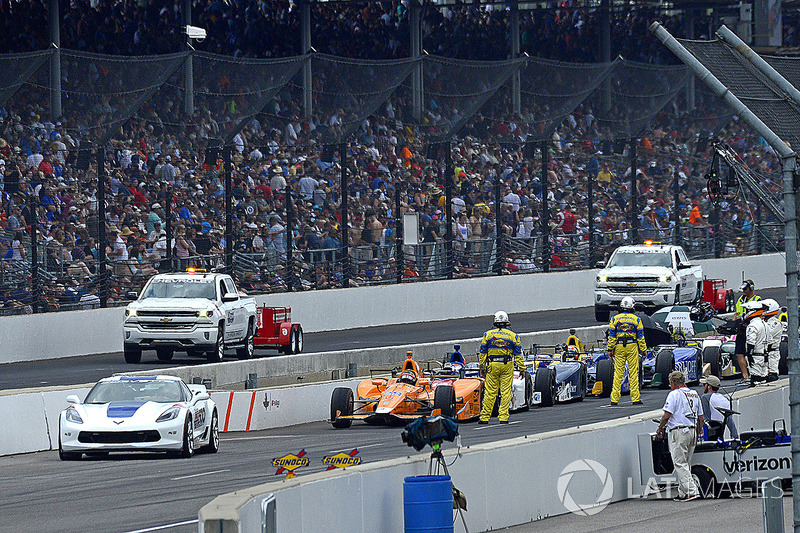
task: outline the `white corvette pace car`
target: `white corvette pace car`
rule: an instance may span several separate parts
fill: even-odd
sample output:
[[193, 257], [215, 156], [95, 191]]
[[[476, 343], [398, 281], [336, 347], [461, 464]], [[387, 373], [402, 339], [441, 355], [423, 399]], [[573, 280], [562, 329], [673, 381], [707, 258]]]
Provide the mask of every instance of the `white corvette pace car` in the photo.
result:
[[101, 455], [114, 451], [148, 451], [167, 452], [190, 458], [196, 450], [215, 452], [219, 449], [218, 411], [204, 385], [187, 385], [179, 378], [171, 376], [157, 376], [135, 377], [117, 376], [100, 380], [90, 391], [82, 403], [73, 395], [66, 397], [70, 406], [61, 413], [59, 419], [59, 457], [63, 460], [79, 459], [83, 453]]

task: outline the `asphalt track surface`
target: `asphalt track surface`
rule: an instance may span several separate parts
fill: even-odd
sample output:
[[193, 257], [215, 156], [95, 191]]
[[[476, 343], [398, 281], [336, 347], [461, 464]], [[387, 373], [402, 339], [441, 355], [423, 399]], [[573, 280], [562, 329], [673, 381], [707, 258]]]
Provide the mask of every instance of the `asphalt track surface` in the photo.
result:
[[[305, 449], [311, 461], [311, 465], [297, 472], [301, 475], [324, 470], [322, 456], [358, 449], [364, 463], [418, 454], [401, 442], [401, 427], [371, 426], [357, 422], [349, 429], [335, 430], [325, 421], [283, 428], [243, 433], [223, 434], [220, 453], [212, 455], [200, 454], [191, 459], [172, 459], [159, 454], [117, 454], [102, 458], [85, 458], [80, 461], [61, 462], [56, 451], [0, 457], [0, 532], [53, 532], [76, 531], [143, 532], [149, 531], [188, 532], [197, 530], [197, 510], [218, 495], [278, 479], [270, 459]], [[584, 401], [512, 414], [510, 425], [500, 425], [494, 420], [487, 427], [469, 423], [460, 425], [461, 443], [463, 447], [612, 419], [661, 408], [667, 391], [646, 389], [642, 393], [643, 406], [632, 406], [626, 396], [618, 407], [610, 407], [608, 399], [588, 398]], [[324, 344], [330, 350], [359, 346], [365, 347], [475, 337], [485, 330], [487, 318], [452, 321], [309, 335], [307, 351], [319, 351]], [[70, 373], [62, 384], [91, 382], [89, 371], [100, 372], [100, 377], [135, 366], [108, 362], [109, 367], [94, 369], [85, 360], [101, 366], [103, 357], [122, 358], [117, 354], [113, 356], [84, 357], [4, 366], [3, 380], [10, 368], [30, 387], [54, 379], [73, 363], [84, 365], [82, 371]], [[563, 311], [514, 315], [512, 319], [516, 331], [534, 331], [595, 324], [591, 308]], [[469, 472], [460, 472], [457, 461], [449, 467], [455, 481]], [[168, 366], [144, 363], [141, 367], [162, 369]], [[449, 442], [445, 447], [452, 450], [457, 444]]]
[[[8, 363], [0, 365], [0, 390], [62, 385], [73, 385], [91, 383], [116, 373], [141, 370], [165, 373], [170, 367], [198, 364], [202, 364], [202, 359], [188, 357], [184, 352], [177, 352], [171, 362], [161, 362], [156, 359], [155, 352], [144, 352], [141, 364], [125, 364], [122, 353], [80, 356], [29, 362]], [[480, 337], [490, 326], [490, 316], [432, 322], [372, 327], [330, 332], [308, 333], [304, 334], [304, 352], [311, 353], [423, 343]], [[513, 329], [522, 335], [523, 344], [527, 346], [524, 333], [567, 328], [600, 325], [595, 321], [593, 307], [515, 314], [510, 315]], [[785, 303], [785, 289], [772, 289], [757, 292], [764, 298], [774, 298], [781, 303]], [[256, 354], [260, 356], [276, 355], [276, 350], [257, 350]], [[236, 360], [228, 355], [225, 360]], [[585, 343], [596, 339], [584, 339]]]

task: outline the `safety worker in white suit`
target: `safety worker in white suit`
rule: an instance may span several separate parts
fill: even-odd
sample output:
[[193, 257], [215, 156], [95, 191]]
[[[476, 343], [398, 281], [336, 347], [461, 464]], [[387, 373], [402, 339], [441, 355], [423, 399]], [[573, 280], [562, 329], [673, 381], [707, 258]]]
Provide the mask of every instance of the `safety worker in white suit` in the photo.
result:
[[775, 381], [779, 378], [780, 347], [783, 330], [783, 325], [778, 315], [781, 311], [780, 306], [776, 300], [772, 299], [766, 299], [761, 301], [764, 308], [762, 319], [765, 323], [767, 331], [767, 363], [768, 369], [767, 382]]
[[525, 367], [522, 355], [522, 344], [519, 336], [510, 329], [510, 323], [508, 315], [505, 311], [496, 311], [493, 321], [494, 328], [489, 330], [484, 335], [479, 350], [479, 356], [481, 372], [485, 374], [485, 391], [479, 423], [487, 425], [497, 398], [498, 391], [500, 395], [500, 403], [498, 413], [498, 419], [501, 424], [508, 423], [511, 398], [514, 366], [524, 375]]
[[621, 387], [627, 362], [630, 390], [630, 395], [633, 405], [641, 404], [639, 385], [639, 356], [647, 350], [642, 322], [640, 318], [634, 314], [635, 302], [632, 297], [625, 296], [620, 303], [620, 313], [611, 318], [609, 325], [607, 347], [609, 354], [614, 360], [614, 376], [611, 394], [611, 405], [616, 407], [621, 397]]
[[750, 387], [765, 382], [767, 378], [768, 336], [767, 328], [762, 318], [764, 310], [763, 305], [761, 301], [750, 301], [743, 304], [743, 319], [746, 325], [745, 335], [746, 343], [745, 351], [750, 369]]

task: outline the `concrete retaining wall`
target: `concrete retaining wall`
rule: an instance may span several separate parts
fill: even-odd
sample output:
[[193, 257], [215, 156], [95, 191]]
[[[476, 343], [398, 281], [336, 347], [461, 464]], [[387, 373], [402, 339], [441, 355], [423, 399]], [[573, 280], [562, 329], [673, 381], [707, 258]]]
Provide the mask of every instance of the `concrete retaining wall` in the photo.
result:
[[[467, 496], [469, 510], [465, 515], [470, 532], [493, 530], [568, 512], [564, 502], [569, 498], [582, 505], [598, 502], [605, 493], [610, 501], [620, 501], [643, 492], [639, 472], [637, 434], [653, 432], [656, 426], [650, 419], [661, 415], [660, 410], [611, 421], [464, 448], [455, 461], [456, 450], [450, 448], [444, 453], [455, 486]], [[403, 477], [427, 474], [428, 453], [408, 458], [361, 465], [343, 470], [319, 473], [262, 485], [219, 496], [199, 511], [199, 531], [203, 533], [256, 532], [261, 526], [261, 503], [269, 494], [276, 497], [278, 531], [343, 533], [380, 531], [390, 533], [403, 531]], [[775, 418], [782, 408], [772, 402], [782, 401], [788, 390], [787, 379], [766, 388], [739, 393], [738, 408], [758, 414], [766, 408], [767, 419]], [[335, 509], [336, 521], [330, 520], [329, 509]], [[464, 531], [460, 521], [455, 522], [455, 531]], [[502, 480], [502, 490], [498, 490], [497, 480]], [[784, 417], [789, 408], [783, 403]], [[613, 451], [609, 453], [609, 443], [613, 443]]]
[[[596, 270], [572, 272], [543, 273], [369, 287], [346, 289], [262, 295], [256, 298], [259, 303], [293, 307], [293, 319], [301, 323], [307, 332], [338, 330], [379, 325], [410, 323], [489, 315], [495, 312], [498, 301], [502, 301], [507, 312], [516, 313], [591, 306]], [[113, 308], [0, 318], [0, 363], [114, 352], [122, 351], [122, 308]], [[707, 277], [728, 278], [730, 286], [736, 286], [743, 276], [753, 278], [758, 289], [785, 286], [785, 265], [781, 254], [763, 255], [700, 261]], [[358, 311], [342, 313], [343, 309]]]

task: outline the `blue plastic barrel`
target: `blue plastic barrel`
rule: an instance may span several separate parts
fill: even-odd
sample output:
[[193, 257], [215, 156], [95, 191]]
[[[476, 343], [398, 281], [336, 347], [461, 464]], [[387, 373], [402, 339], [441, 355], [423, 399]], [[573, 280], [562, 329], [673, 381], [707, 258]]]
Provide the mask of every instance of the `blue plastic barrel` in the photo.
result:
[[437, 475], [433, 476], [420, 476], [406, 477], [403, 484], [404, 500], [404, 519], [405, 533], [438, 533], [453, 532], [453, 499], [451, 478], [447, 475]]

